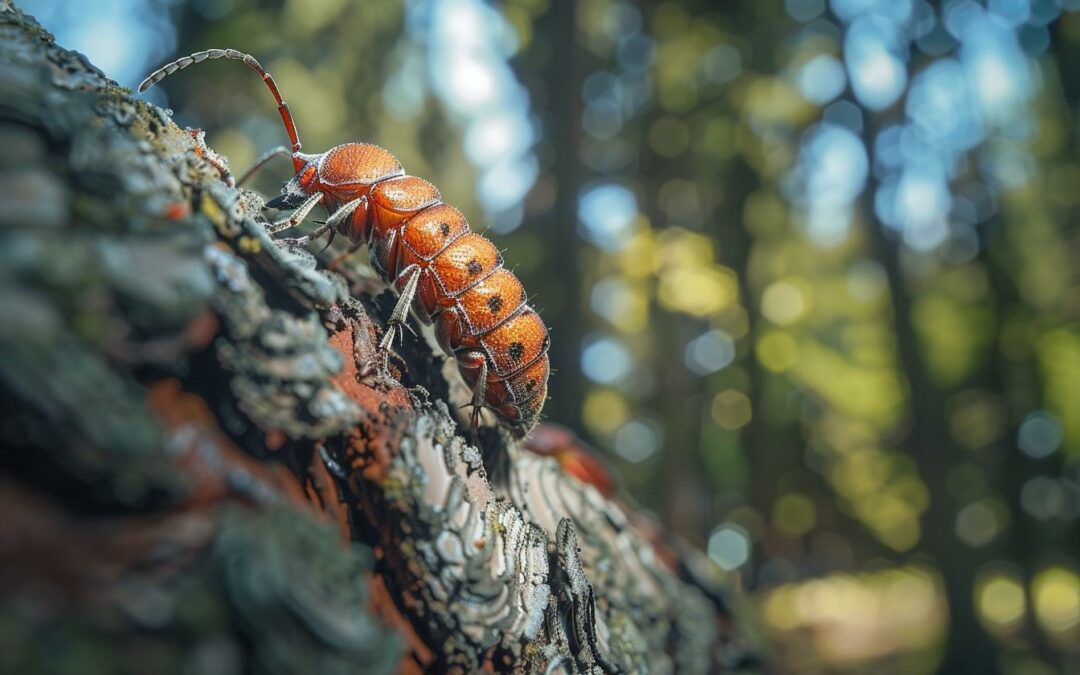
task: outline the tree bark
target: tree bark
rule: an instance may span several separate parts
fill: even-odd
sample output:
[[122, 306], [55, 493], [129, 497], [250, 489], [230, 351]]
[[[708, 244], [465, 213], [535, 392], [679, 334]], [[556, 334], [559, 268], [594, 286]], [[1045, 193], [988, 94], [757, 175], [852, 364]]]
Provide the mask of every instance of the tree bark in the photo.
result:
[[475, 672], [716, 672], [733, 668], [745, 653], [728, 601], [703, 570], [700, 554], [671, 543], [651, 522], [563, 472], [556, 460], [524, 450], [497, 427], [483, 427], [475, 444], [464, 435], [459, 407], [470, 399], [452, 363], [432, 350], [430, 335], [405, 340], [396, 379], [376, 376], [376, 346], [393, 299], [380, 283], [347, 270], [339, 275], [310, 253], [279, 246], [266, 235], [262, 196], [230, 186], [225, 164], [194, 130], [181, 130], [163, 110], [134, 99], [79, 55], [62, 49], [33, 19], [0, 0], [0, 379], [0, 560], [6, 575], [0, 586], [0, 669], [15, 672]]

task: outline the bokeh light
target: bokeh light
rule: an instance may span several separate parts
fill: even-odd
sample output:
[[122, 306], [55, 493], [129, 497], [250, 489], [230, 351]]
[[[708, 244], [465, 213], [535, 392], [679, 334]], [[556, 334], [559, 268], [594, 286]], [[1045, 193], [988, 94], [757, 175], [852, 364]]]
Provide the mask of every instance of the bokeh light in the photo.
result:
[[748, 562], [750, 554], [750, 548], [748, 534], [740, 527], [733, 524], [725, 524], [718, 528], [710, 535], [707, 546], [707, 552], [710, 559], [723, 570], [728, 571], [734, 570]]
[[90, 3], [28, 0], [17, 5], [34, 16], [55, 35], [58, 41], [66, 47], [84, 53], [90, 61], [122, 86], [134, 88], [156, 64], [171, 56], [177, 44], [176, 30], [169, 16], [170, 6], [180, 0], [100, 0]]
[[[88, 5], [27, 0], [25, 6], [124, 85], [133, 85], [155, 62], [228, 36], [239, 47], [266, 51], [309, 139], [376, 139], [404, 157], [494, 239], [553, 329], [551, 396], [544, 413], [581, 431], [616, 464], [633, 499], [663, 515], [667, 526], [705, 551], [716, 579], [750, 592], [777, 652], [810, 672], [1066, 672], [1077, 669], [1080, 617], [1075, 531], [1080, 515], [1080, 278], [1076, 264], [1080, 169], [1077, 146], [1076, 64], [1080, 62], [1080, 0], [773, 0], [700, 6], [684, 1], [410, 0], [404, 3], [289, 2], [278, 16], [250, 2], [116, 0]], [[282, 138], [273, 108], [221, 101], [223, 74], [215, 94], [167, 89], [181, 121], [200, 127], [240, 166]], [[203, 28], [197, 38], [177, 37], [171, 17]], [[292, 50], [316, 37], [318, 49]], [[267, 28], [252, 38], [248, 20]]]

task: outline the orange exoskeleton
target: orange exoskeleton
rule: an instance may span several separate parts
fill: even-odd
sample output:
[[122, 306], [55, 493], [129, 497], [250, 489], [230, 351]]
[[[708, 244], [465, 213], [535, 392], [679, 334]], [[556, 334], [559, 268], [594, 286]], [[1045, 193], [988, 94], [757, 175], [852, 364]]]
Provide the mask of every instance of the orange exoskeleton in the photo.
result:
[[549, 339], [545, 324], [527, 302], [527, 295], [515, 275], [505, 268], [501, 254], [487, 238], [471, 231], [461, 211], [441, 202], [440, 192], [426, 180], [406, 174], [397, 159], [384, 149], [367, 143], [347, 143], [318, 154], [303, 154], [295, 122], [271, 75], [251, 56], [232, 49], [213, 49], [186, 56], [155, 71], [140, 84], [141, 92], [180, 69], [208, 59], [227, 58], [241, 60], [261, 77], [274, 97], [293, 148], [272, 151], [256, 164], [256, 169], [277, 154], [290, 154], [295, 174], [269, 206], [295, 208], [290, 216], [267, 226], [271, 235], [301, 224], [316, 205], [321, 204], [331, 215], [309, 235], [291, 241], [302, 245], [325, 234], [343, 234], [352, 244], [350, 252], [367, 244], [374, 270], [400, 294], [379, 347], [387, 354], [397, 333], [403, 328], [410, 308], [424, 323], [434, 323], [440, 346], [457, 361], [460, 373], [473, 392], [471, 421], [475, 432], [481, 408], [488, 406], [520, 438], [535, 425], [546, 396], [549, 362], [547, 354]]

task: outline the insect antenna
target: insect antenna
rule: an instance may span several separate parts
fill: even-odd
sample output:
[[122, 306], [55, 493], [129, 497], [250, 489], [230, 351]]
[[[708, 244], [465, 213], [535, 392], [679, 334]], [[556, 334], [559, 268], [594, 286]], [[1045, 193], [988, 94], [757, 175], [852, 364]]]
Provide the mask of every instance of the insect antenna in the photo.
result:
[[227, 58], [242, 61], [259, 75], [270, 91], [278, 105], [278, 110], [292, 145], [292, 159], [295, 171], [300, 171], [305, 161], [298, 156], [301, 146], [295, 122], [287, 104], [283, 99], [273, 78], [253, 56], [234, 49], [211, 49], [194, 53], [167, 64], [152, 73], [141, 82], [138, 88], [138, 92], [144, 92], [168, 76], [191, 65], [212, 59]]

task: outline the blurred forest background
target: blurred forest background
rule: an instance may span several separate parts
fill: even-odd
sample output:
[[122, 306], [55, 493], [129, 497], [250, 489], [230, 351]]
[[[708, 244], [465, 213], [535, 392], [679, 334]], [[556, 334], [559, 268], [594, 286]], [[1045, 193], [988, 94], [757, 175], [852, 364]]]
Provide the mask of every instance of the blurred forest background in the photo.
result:
[[[552, 328], [553, 378], [545, 417], [577, 429], [609, 459], [632, 498], [708, 553], [716, 569], [753, 598], [781, 673], [1080, 673], [1080, 212], [1080, 3], [1076, 0], [757, 0], [636, 2], [632, 0], [409, 0], [405, 2], [202, 0], [22, 1], [25, 10], [129, 88], [160, 63], [199, 49], [227, 46], [252, 53], [274, 74], [297, 118], [306, 150], [316, 152], [349, 140], [373, 141], [395, 152], [410, 173], [426, 177], [500, 246]], [[200, 127], [237, 172], [286, 138], [263, 84], [240, 64], [217, 61], [179, 74], [147, 95], [187, 125]], [[261, 173], [257, 188], [274, 194], [290, 172], [284, 160]]]

